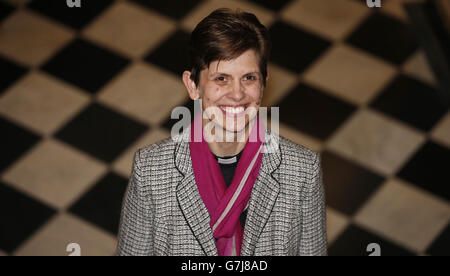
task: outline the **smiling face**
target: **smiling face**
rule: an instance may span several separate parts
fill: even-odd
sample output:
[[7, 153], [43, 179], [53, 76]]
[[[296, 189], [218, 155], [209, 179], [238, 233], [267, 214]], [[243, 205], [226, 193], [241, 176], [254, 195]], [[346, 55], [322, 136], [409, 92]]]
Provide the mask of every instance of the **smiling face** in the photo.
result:
[[236, 133], [244, 130], [255, 117], [263, 95], [263, 88], [262, 75], [259, 68], [259, 59], [254, 50], [248, 50], [235, 59], [227, 61], [213, 61], [208, 68], [204, 69], [200, 72], [200, 79], [197, 87], [193, 81], [188, 78], [190, 73], [187, 70], [183, 75], [183, 80], [189, 92], [191, 99], [195, 100], [200, 98], [202, 101], [202, 107], [210, 119], [204, 119], [204, 125], [210, 121], [214, 123], [217, 131], [218, 128], [228, 132]]

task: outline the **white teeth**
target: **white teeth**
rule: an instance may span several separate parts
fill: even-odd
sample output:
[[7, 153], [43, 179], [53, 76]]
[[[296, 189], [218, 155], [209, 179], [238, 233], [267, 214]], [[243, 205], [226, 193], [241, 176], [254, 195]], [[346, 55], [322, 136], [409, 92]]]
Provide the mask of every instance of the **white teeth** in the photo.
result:
[[231, 107], [220, 107], [226, 112], [232, 114], [238, 114], [244, 111], [244, 107], [242, 106], [240, 106], [235, 108]]

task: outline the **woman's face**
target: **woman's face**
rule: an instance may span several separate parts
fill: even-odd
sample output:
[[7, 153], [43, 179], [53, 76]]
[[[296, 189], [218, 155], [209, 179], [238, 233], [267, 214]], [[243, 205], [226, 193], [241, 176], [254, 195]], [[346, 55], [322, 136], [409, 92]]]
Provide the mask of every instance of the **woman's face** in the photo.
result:
[[259, 69], [259, 59], [254, 50], [248, 50], [235, 59], [227, 61], [216, 61], [211, 63], [209, 67], [201, 71], [200, 75], [199, 84], [197, 88], [198, 94], [202, 102], [203, 111], [208, 114], [209, 120], [213, 123], [216, 130], [223, 130], [235, 133], [240, 132], [246, 128], [249, 123], [257, 114], [257, 110], [260, 105], [263, 93], [262, 75]]

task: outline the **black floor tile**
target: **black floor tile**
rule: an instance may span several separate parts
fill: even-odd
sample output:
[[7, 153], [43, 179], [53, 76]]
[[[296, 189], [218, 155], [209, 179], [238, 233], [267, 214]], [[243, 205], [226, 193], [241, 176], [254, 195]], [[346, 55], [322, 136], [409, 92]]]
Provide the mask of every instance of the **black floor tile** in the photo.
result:
[[40, 136], [29, 131], [7, 120], [0, 117], [0, 147], [1, 151], [0, 160], [0, 173], [4, 170], [36, 144], [40, 140]]
[[337, 98], [329, 95], [314, 88], [310, 87], [305, 84], [300, 84], [278, 103], [273, 106], [279, 106], [280, 114], [280, 122], [285, 123], [301, 131], [320, 139], [325, 140], [355, 111], [356, 107]]
[[447, 226], [436, 239], [430, 246], [426, 251], [426, 254], [433, 256], [450, 256], [450, 224], [447, 225]]
[[329, 256], [368, 256], [374, 253], [372, 250], [367, 251], [367, 246], [372, 243], [377, 243], [380, 247], [380, 256], [412, 256], [416, 254], [407, 250], [394, 243], [367, 231], [355, 225], [350, 225], [331, 245], [328, 250]]
[[327, 49], [331, 44], [330, 42], [319, 37], [283, 22], [278, 21], [269, 28], [272, 41], [271, 61], [279, 65], [297, 73], [301, 73]]
[[3, 183], [0, 183], [0, 249], [10, 254], [48, 220], [51, 216], [55, 214], [55, 210], [47, 206]]
[[174, 33], [159, 46], [145, 57], [145, 61], [159, 66], [175, 74], [181, 78], [182, 74], [185, 70], [190, 70], [189, 66], [188, 53], [188, 47], [190, 35], [182, 30], [179, 30]]
[[81, 0], [81, 7], [68, 7], [67, 1], [61, 0], [32, 0], [28, 5], [29, 8], [40, 13], [49, 17], [54, 20], [73, 28], [80, 29], [88, 24], [110, 5], [115, 1], [113, 0], [98, 0], [92, 1]]
[[59, 139], [80, 149], [91, 154], [96, 157], [107, 162], [111, 162], [124, 150], [129, 146], [147, 130], [147, 126], [122, 115], [106, 107], [99, 104], [91, 104], [77, 116], [54, 135]]
[[177, 20], [181, 19], [195, 7], [200, 4], [204, 0], [185, 0], [181, 1], [177, 0], [152, 1], [146, 0], [132, 0], [132, 1], [140, 4], [146, 7]]
[[448, 109], [448, 105], [440, 99], [438, 90], [416, 79], [402, 75], [400, 75], [391, 83], [375, 98], [371, 104], [372, 107], [391, 116], [403, 121], [423, 131], [429, 131], [445, 114]]
[[56, 54], [50, 61], [43, 66], [43, 70], [52, 74], [89, 92], [94, 93], [109, 81], [129, 63], [128, 60], [82, 39], [76, 39], [69, 45]]
[[1, 2], [0, 3], [0, 21], [7, 17], [10, 14], [14, 11], [14, 7], [7, 3]]
[[409, 57], [414, 53], [418, 46], [415, 38], [410, 28], [410, 26], [394, 18], [375, 11], [370, 17], [369, 17], [348, 37], [347, 42], [353, 45], [396, 64], [400, 65]]
[[124, 196], [128, 181], [128, 180], [121, 177], [113, 173], [109, 173], [96, 184], [86, 193], [73, 206], [69, 208], [69, 211], [115, 235], [117, 235], [119, 226], [121, 206], [122, 206], [122, 200]]
[[275, 1], [271, 0], [250, 0], [250, 1], [269, 9], [276, 12], [280, 11], [283, 7], [287, 5], [292, 0], [279, 0]]
[[372, 172], [338, 156], [330, 152], [326, 151], [322, 153], [323, 179], [325, 187], [327, 205], [349, 216], [355, 214], [358, 210], [383, 182], [384, 178]]
[[445, 199], [450, 202], [450, 194], [449, 175], [448, 173], [450, 161], [450, 149], [430, 141], [428, 141], [406, 164], [399, 172], [398, 176], [417, 186]]
[[27, 69], [22, 66], [15, 63], [4, 58], [0, 56], [0, 72], [2, 72], [2, 75], [0, 79], [0, 95], [11, 85], [21, 77], [27, 72]]

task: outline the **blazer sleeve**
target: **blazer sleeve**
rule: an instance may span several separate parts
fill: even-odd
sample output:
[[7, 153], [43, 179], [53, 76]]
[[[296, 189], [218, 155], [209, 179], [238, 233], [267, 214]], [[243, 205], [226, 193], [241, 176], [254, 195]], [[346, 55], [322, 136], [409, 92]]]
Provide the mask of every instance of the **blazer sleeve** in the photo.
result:
[[324, 189], [322, 179], [321, 157], [319, 153], [315, 153], [315, 159], [312, 171], [312, 177], [308, 187], [304, 189], [305, 195], [302, 208], [303, 218], [300, 249], [299, 255], [320, 256], [327, 256], [327, 250], [326, 219], [325, 200]]
[[132, 173], [123, 201], [120, 222], [118, 238], [117, 255], [120, 256], [129, 256], [133, 255], [138, 256], [144, 256], [153, 255], [151, 242], [152, 240], [152, 226], [151, 211], [142, 193], [142, 176], [140, 168], [139, 151], [135, 152]]

